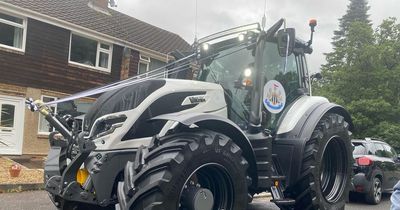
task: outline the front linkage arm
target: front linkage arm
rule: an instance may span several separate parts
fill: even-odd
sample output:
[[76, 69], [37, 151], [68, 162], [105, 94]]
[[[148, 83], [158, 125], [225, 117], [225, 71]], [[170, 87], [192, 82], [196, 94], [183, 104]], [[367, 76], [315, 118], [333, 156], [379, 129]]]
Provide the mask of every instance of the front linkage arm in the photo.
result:
[[[25, 103], [32, 112], [39, 111], [45, 118], [58, 132], [51, 133], [49, 137], [51, 148], [49, 152], [48, 160], [46, 161], [45, 172], [46, 190], [52, 194], [52, 199], [56, 206], [61, 207], [60, 205], [59, 198], [71, 201], [77, 201], [87, 203], [96, 204], [96, 197], [86, 189], [82, 188], [76, 180], [76, 176], [77, 172], [90, 153], [92, 151], [96, 148], [95, 144], [89, 139], [84, 138], [86, 132], [82, 132], [75, 137], [74, 132], [70, 131], [69, 126], [60, 120], [57, 115], [53, 113], [51, 109], [40, 100], [26, 99]], [[73, 159], [68, 153], [67, 148], [75, 144], [77, 144], [79, 148], [79, 153]], [[72, 159], [71, 163], [66, 166], [66, 157], [71, 157]], [[90, 178], [86, 181], [91, 182]], [[59, 136], [60, 133], [63, 137], [63, 138]]]
[[25, 102], [30, 110], [33, 112], [37, 111], [44, 115], [46, 120], [58, 131], [63, 135], [65, 139], [67, 139], [70, 144], [72, 140], [72, 132], [68, 130], [68, 128], [63, 123], [58, 120], [49, 107], [45, 105], [43, 101], [39, 100], [34, 101], [30, 98], [25, 100]]

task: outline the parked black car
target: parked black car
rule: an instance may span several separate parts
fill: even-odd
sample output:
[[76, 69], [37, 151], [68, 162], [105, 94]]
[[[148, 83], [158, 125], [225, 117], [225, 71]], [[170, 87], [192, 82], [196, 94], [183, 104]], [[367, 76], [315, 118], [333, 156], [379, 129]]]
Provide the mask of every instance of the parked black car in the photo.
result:
[[375, 139], [366, 138], [365, 140], [351, 140], [354, 147], [353, 156], [355, 161], [353, 167], [354, 172], [353, 185], [353, 191], [355, 192], [364, 194], [366, 202], [372, 204], [378, 204], [381, 200], [382, 193], [391, 193], [394, 186], [400, 178], [400, 162], [396, 152], [390, 145], [382, 141]]

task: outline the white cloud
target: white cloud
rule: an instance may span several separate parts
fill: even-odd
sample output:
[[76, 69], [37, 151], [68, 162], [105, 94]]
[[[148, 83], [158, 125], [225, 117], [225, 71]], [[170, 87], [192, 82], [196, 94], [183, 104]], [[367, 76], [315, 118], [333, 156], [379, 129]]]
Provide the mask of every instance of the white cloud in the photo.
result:
[[[286, 18], [289, 27], [295, 27], [297, 35], [305, 40], [309, 40], [309, 33], [308, 20], [315, 17], [318, 21], [313, 47], [315, 52], [310, 56], [308, 56], [309, 64], [310, 71], [318, 71], [321, 64], [325, 63], [325, 58], [323, 54], [331, 51], [331, 39], [333, 35], [333, 31], [338, 28], [338, 19], [345, 14], [347, 8], [348, 0], [338, 0], [332, 1], [322, 0], [299, 0], [295, 1], [287, 0], [267, 0], [267, 27], [282, 17]], [[195, 28], [195, 0], [117, 0], [118, 5], [117, 10], [151, 24], [178, 34], [191, 44], [194, 40]], [[261, 18], [264, 10], [264, 0], [198, 0], [198, 36], [200, 37], [223, 30], [245, 24], [256, 22], [261, 22]], [[396, 17], [400, 19], [398, 0], [369, 0], [371, 8], [369, 13], [374, 26], [379, 25], [382, 20], [390, 16]]]

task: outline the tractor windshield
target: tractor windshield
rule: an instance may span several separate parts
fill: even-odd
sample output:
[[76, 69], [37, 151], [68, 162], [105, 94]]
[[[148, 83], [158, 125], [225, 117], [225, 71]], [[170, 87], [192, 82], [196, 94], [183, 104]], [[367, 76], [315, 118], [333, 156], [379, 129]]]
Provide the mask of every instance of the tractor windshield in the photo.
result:
[[[262, 71], [257, 76], [254, 69], [255, 63], [255, 43], [251, 46], [244, 44], [240, 44], [232, 45], [225, 41], [225, 43], [219, 43], [207, 47], [214, 52], [209, 54], [207, 59], [201, 60], [201, 68], [197, 78], [198, 80], [220, 84], [224, 89], [228, 113], [229, 118], [243, 129], [247, 128], [250, 113], [251, 95], [252, 90], [255, 88], [252, 83], [256, 77], [260, 76], [264, 77], [264, 81], [276, 80], [280, 82], [285, 90], [286, 94], [286, 104], [289, 105], [297, 96], [297, 90], [300, 86], [296, 58], [293, 54], [288, 57], [286, 68], [285, 67], [286, 62], [284, 57], [279, 56], [277, 44], [273, 42], [266, 42], [263, 57], [263, 66]], [[273, 130], [275, 127], [281, 112], [279, 113], [272, 113], [264, 109], [263, 122], [264, 127]], [[217, 51], [215, 46], [229, 46]]]
[[202, 68], [198, 77], [198, 80], [220, 84], [224, 89], [228, 112], [228, 118], [244, 129], [247, 127], [250, 110], [251, 88], [246, 88], [241, 86], [245, 71], [252, 71], [252, 67], [254, 66], [254, 57], [252, 54], [253, 49], [250, 49], [241, 45], [223, 50], [217, 53], [212, 59], [208, 60], [202, 64]]

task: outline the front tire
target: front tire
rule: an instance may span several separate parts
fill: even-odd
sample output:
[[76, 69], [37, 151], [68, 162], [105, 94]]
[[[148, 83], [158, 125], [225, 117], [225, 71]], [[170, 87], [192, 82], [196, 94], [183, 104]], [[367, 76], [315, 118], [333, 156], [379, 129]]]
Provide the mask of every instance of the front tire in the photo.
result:
[[222, 134], [207, 130], [196, 130], [180, 133], [164, 137], [160, 141], [160, 145], [152, 148], [142, 148], [136, 158], [135, 163], [129, 162], [126, 167], [124, 182], [119, 182], [118, 191], [119, 207], [123, 209], [138, 210], [144, 209], [149, 210], [167, 210], [199, 209], [216, 210], [220, 209], [233, 210], [242, 210], [247, 208], [248, 186], [247, 172], [248, 162], [241, 156], [242, 151], [231, 139]]
[[348, 195], [351, 183], [351, 175], [353, 158], [352, 157], [352, 146], [349, 138], [348, 129], [348, 125], [340, 115], [332, 113], [328, 113], [319, 121], [312, 134], [312, 137], [306, 143], [302, 159], [301, 174], [299, 180], [295, 185], [290, 187], [286, 190], [286, 194], [290, 197], [295, 199], [295, 209], [319, 209], [323, 210], [334, 209], [344, 209], [345, 201]]

